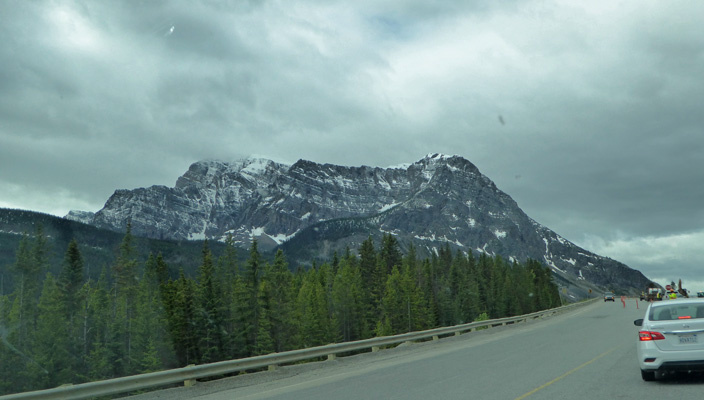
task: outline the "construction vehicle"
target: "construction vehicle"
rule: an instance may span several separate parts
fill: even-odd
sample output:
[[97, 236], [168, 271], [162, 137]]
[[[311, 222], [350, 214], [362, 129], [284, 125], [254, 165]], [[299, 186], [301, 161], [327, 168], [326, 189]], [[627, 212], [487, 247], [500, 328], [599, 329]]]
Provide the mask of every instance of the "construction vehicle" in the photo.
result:
[[681, 297], [689, 298], [687, 297], [689, 297], [687, 289], [683, 288], [681, 279], [679, 279], [678, 286], [678, 292]]
[[674, 299], [682, 297], [689, 298], [689, 291], [683, 287], [681, 278], [676, 286], [673, 280], [670, 285], [666, 285], [667, 295], [668, 299]]
[[647, 289], [644, 295], [643, 299], [647, 301], [659, 301], [663, 299], [664, 295], [663, 290], [660, 288], [647, 288]]

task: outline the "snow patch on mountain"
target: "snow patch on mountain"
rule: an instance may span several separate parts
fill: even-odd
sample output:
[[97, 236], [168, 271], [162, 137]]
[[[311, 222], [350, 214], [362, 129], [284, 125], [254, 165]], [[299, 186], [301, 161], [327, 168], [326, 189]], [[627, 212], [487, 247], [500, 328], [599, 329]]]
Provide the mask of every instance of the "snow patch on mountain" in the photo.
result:
[[379, 212], [384, 212], [391, 209], [396, 206], [400, 204], [401, 203], [395, 202], [390, 204], [385, 205], [379, 209]]

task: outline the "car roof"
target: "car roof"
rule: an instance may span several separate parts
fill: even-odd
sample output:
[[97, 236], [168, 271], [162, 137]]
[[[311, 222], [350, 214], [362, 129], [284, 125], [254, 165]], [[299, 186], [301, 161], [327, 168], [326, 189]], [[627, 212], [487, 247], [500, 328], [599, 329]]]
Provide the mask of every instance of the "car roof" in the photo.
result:
[[655, 308], [670, 306], [673, 306], [679, 304], [704, 304], [704, 299], [700, 298], [679, 298], [675, 300], [667, 300], [655, 303], [651, 303], [650, 307]]

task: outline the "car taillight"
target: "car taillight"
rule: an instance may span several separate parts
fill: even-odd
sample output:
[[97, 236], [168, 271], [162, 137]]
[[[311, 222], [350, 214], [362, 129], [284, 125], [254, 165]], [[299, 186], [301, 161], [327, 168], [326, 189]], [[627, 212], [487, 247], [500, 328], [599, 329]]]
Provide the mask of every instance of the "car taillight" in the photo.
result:
[[653, 331], [639, 331], [639, 340], [642, 341], [660, 340], [664, 340], [665, 338], [663, 334], [659, 332]]

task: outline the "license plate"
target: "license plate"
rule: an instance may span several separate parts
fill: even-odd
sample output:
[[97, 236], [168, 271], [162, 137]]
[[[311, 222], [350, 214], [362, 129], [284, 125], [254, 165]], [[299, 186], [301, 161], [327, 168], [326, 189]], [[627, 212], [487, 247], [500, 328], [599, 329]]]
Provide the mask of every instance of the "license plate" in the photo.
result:
[[696, 333], [691, 335], [680, 335], [679, 338], [679, 343], [682, 344], [688, 344], [697, 343], [697, 337]]

